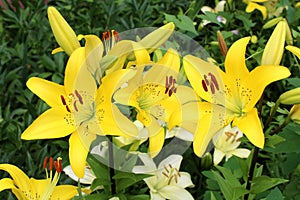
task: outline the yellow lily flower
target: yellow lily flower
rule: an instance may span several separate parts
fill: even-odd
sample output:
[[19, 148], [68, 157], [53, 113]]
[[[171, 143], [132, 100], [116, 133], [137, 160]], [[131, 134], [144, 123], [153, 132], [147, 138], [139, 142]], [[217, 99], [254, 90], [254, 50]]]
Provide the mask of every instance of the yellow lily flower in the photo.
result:
[[77, 38], [75, 33], [63, 17], [57, 10], [55, 7], [50, 6], [49, 8], [48, 6], [48, 17], [52, 31], [54, 35], [56, 40], [60, 46], [62, 48], [58, 48], [52, 52], [54, 53], [61, 51], [65, 51], [69, 56], [76, 49], [80, 47], [80, 44]]
[[293, 46], [289, 45], [285, 47], [287, 48], [286, 49], [295, 55], [300, 59], [300, 48]]
[[[50, 158], [50, 174], [46, 169], [47, 179], [38, 179], [30, 178], [21, 170], [17, 167], [13, 165], [9, 164], [0, 164], [0, 170], [6, 171], [13, 178], [4, 178], [0, 180], [0, 192], [7, 189], [11, 189], [12, 193], [20, 200], [34, 200], [65, 199], [63, 200], [71, 199], [78, 194], [77, 187], [70, 185], [62, 185], [56, 186], [59, 179], [62, 168], [61, 159], [59, 158], [52, 164], [52, 158]], [[55, 174], [52, 178], [52, 167], [54, 163], [56, 170]], [[47, 163], [44, 161], [44, 169]]]
[[84, 176], [84, 171], [85, 163], [91, 142], [96, 138], [96, 135], [137, 135], [136, 127], [126, 117], [121, 114], [116, 105], [112, 104], [111, 99], [114, 91], [135, 74], [134, 70], [119, 70], [102, 79], [102, 85], [97, 89], [96, 82], [87, 69], [85, 61], [86, 61], [85, 48], [81, 47], [75, 50], [71, 55], [67, 64], [65, 73], [64, 86], [39, 78], [34, 77], [29, 79], [27, 83], [28, 88], [46, 102], [51, 108], [40, 115], [22, 134], [21, 138], [27, 140], [61, 138], [70, 135], [69, 144], [69, 153], [70, 163], [76, 175], [81, 178]]
[[[289, 70], [285, 67], [276, 65], [269, 65], [259, 66], [255, 68], [250, 72], [247, 68], [245, 61], [246, 46], [251, 38], [249, 37], [245, 37], [235, 42], [230, 48], [225, 59], [225, 72], [224, 72], [212, 64], [190, 55], [184, 57], [183, 62], [186, 74], [192, 86], [200, 97], [213, 104], [221, 105], [226, 108], [226, 117], [221, 116], [222, 111], [216, 112], [218, 118], [213, 120], [219, 120], [221, 124], [226, 125], [232, 121], [232, 126], [237, 126], [255, 146], [263, 148], [264, 144], [264, 136], [262, 128], [255, 105], [260, 98], [266, 86], [275, 81], [288, 77], [290, 74]], [[200, 133], [195, 133], [194, 144], [194, 150], [197, 155], [200, 156], [204, 153], [207, 145], [214, 134], [210, 133], [206, 136], [201, 136], [207, 134], [200, 129]], [[203, 122], [201, 128], [206, 125]], [[196, 135], [200, 135], [198, 140]], [[195, 146], [195, 141], [198, 144]]]
[[[147, 62], [145, 60], [141, 61], [137, 60], [137, 74], [132, 79], [128, 81], [128, 86], [121, 89], [115, 93], [114, 98], [118, 103], [133, 106], [137, 112], [137, 120], [143, 123], [148, 130], [149, 144], [149, 151], [152, 157], [157, 155], [160, 151], [164, 143], [165, 135], [163, 124], [168, 123], [171, 113], [175, 110], [182, 107], [180, 106], [188, 101], [198, 99], [191, 88], [184, 86], [180, 86], [175, 83], [179, 73], [180, 59], [178, 54], [174, 49], [169, 49], [165, 55], [157, 63], [151, 64], [149, 56], [145, 50], [140, 49], [137, 53], [136, 58], [140, 57], [144, 59], [148, 57], [148, 65], [139, 65]], [[146, 68], [152, 66], [149, 70]]]
[[257, 3], [263, 3], [269, 1], [267, 0], [243, 0], [243, 2], [247, 4], [246, 11], [247, 12], [252, 12], [256, 9], [257, 9], [262, 13], [263, 17], [263, 19], [266, 19], [267, 15], [267, 8], [264, 6]]

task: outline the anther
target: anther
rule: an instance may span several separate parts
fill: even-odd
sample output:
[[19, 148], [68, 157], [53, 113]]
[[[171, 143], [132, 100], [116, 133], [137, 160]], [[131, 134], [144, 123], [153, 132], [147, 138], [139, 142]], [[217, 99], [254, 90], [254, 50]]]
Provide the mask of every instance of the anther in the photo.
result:
[[65, 99], [63, 95], [60, 96], [60, 97], [63, 104], [64, 105], [66, 105], [66, 103]]
[[50, 159], [46, 156], [43, 163], [43, 169], [46, 169], [47, 167], [48, 159]]
[[83, 105], [83, 101], [82, 97], [78, 91], [79, 90], [75, 90], [75, 94], [77, 97], [81, 105], [82, 103]]
[[53, 158], [51, 156], [49, 159], [49, 170], [52, 171], [53, 167]]
[[170, 177], [164, 172], [161, 173], [168, 178]]
[[164, 168], [167, 172], [168, 174], [169, 172], [169, 171], [165, 165], [164, 164]]

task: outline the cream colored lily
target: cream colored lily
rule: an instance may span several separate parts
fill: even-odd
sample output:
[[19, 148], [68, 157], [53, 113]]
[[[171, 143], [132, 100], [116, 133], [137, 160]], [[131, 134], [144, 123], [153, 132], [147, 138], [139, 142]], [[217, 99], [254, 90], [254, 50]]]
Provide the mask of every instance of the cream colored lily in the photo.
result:
[[[136, 76], [129, 80], [128, 85], [115, 93], [114, 98], [120, 104], [133, 106], [137, 112], [136, 118], [145, 125], [148, 130], [149, 144], [149, 150], [151, 155], [154, 156], [159, 153], [164, 143], [165, 135], [164, 126], [167, 126], [170, 116], [175, 109], [180, 109], [183, 104], [189, 101], [198, 99], [191, 88], [184, 86], [177, 85], [176, 82], [180, 66], [180, 59], [178, 54], [174, 49], [169, 49], [162, 59], [155, 63], [151, 63], [149, 58], [148, 65], [140, 65], [139, 63], [147, 63], [145, 60], [142, 62], [137, 61], [137, 72]], [[147, 58], [147, 51], [143, 52], [141, 48], [136, 54], [136, 58]], [[147, 70], [147, 66], [152, 67]]]
[[[223, 125], [224, 126], [232, 122], [232, 126], [237, 126], [255, 146], [263, 148], [264, 144], [264, 136], [262, 128], [255, 105], [260, 98], [266, 86], [275, 81], [288, 77], [290, 73], [286, 67], [274, 65], [267, 65], [255, 67], [250, 73], [246, 65], [245, 60], [246, 47], [251, 37], [246, 37], [235, 42], [230, 48], [225, 59], [225, 72], [224, 72], [212, 64], [190, 55], [184, 57], [183, 63], [186, 74], [192, 86], [201, 98], [213, 104], [224, 106], [227, 112], [223, 112], [226, 117], [222, 116], [222, 112], [218, 112], [214, 120], [219, 121], [219, 126]], [[196, 131], [194, 141], [194, 151], [199, 156], [203, 155], [208, 143], [216, 132], [212, 133], [203, 132], [203, 125], [205, 128], [205, 123], [202, 122], [202, 126]], [[199, 123], [201, 124], [201, 118]], [[210, 124], [208, 120], [208, 126]]]
[[179, 170], [181, 162], [183, 158], [181, 155], [171, 155], [160, 162], [160, 163], [157, 167], [153, 160], [146, 154], [138, 154], [144, 165], [133, 167], [133, 172], [136, 173], [150, 174], [154, 176], [144, 179], [150, 190], [151, 200], [163, 200], [167, 199], [178, 200], [191, 200], [195, 198], [184, 188], [191, 187], [195, 187], [191, 180], [191, 176], [186, 172], [180, 172]]
[[46, 169], [47, 179], [38, 179], [30, 178], [21, 170], [17, 167], [13, 165], [9, 164], [0, 164], [0, 170], [3, 170], [10, 174], [11, 178], [4, 178], [0, 180], [0, 192], [7, 189], [11, 189], [12, 193], [20, 200], [41, 200], [58, 199], [56, 200], [62, 199], [64, 200], [71, 199], [78, 194], [77, 187], [70, 185], [62, 185], [56, 186], [59, 179], [62, 168], [61, 164], [61, 160], [55, 161], [56, 171], [54, 177], [52, 177], [52, 171], [51, 167], [49, 174]]
[[102, 85], [97, 90], [96, 82], [87, 69], [85, 61], [86, 61], [85, 48], [81, 47], [75, 50], [71, 55], [68, 61], [65, 73], [64, 85], [60, 85], [43, 79], [34, 77], [29, 79], [27, 83], [28, 88], [46, 102], [51, 107], [39, 116], [22, 134], [21, 138], [27, 140], [61, 138], [70, 135], [69, 144], [69, 153], [70, 163], [76, 175], [81, 178], [84, 176], [84, 171], [85, 163], [91, 142], [96, 138], [96, 135], [136, 135], [137, 131], [136, 127], [126, 117], [121, 114], [116, 105], [112, 104], [111, 99], [114, 91], [135, 74], [134, 70], [119, 70], [102, 79]]
[[267, 15], [267, 8], [263, 5], [262, 5], [258, 3], [263, 3], [269, 1], [267, 0], [243, 0], [243, 2], [247, 4], [246, 11], [247, 12], [252, 12], [256, 9], [257, 9], [262, 13], [263, 17], [263, 19], [266, 19]]
[[243, 136], [243, 134], [237, 127], [233, 127], [232, 128], [230, 124], [224, 128], [217, 132], [215, 136], [213, 138], [214, 149], [213, 160], [214, 165], [218, 165], [222, 160], [225, 156], [226, 157], [226, 161], [234, 155], [241, 158], [246, 158], [250, 156], [251, 151], [247, 149], [243, 148], [239, 148], [237, 147], [241, 144], [240, 140]]

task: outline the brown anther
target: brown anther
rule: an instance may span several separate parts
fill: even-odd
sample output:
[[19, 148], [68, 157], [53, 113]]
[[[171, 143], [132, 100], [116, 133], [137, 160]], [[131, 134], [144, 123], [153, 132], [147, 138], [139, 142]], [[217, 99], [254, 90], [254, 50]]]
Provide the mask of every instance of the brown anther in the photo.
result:
[[177, 174], [174, 175], [175, 181], [177, 183], [178, 183], [178, 179]]
[[78, 101], [74, 101], [73, 104], [73, 106], [76, 112], [78, 112], [78, 109], [76, 104], [77, 102]]
[[60, 173], [62, 172], [62, 160], [59, 158], [58, 157], [56, 161], [54, 161], [54, 164], [57, 172]]
[[178, 176], [181, 177], [181, 175], [177, 168], [174, 168], [177, 173]]
[[164, 172], [161, 173], [168, 178], [170, 177]]
[[233, 134], [229, 132], [225, 132], [225, 135], [227, 136], [226, 143], [233, 135]]
[[83, 101], [82, 97], [78, 91], [79, 90], [75, 90], [75, 94], [77, 97], [81, 105], [82, 103], [83, 105]]
[[120, 36], [118, 32], [114, 30], [112, 30], [112, 33], [115, 39], [115, 41], [120, 41], [121, 40]]
[[211, 80], [214, 84], [217, 90], [219, 90], [219, 87], [218, 82], [215, 76], [213, 76], [215, 75], [211, 73], [207, 74], [211, 77]]
[[204, 79], [203, 81], [202, 79], [202, 86], [205, 92], [208, 92], [208, 90], [207, 86]]
[[69, 107], [68, 106], [67, 104], [66, 107], [67, 111], [71, 113], [71, 111]]
[[169, 167], [172, 169], [173, 168], [171, 164], [169, 164]]
[[164, 168], [167, 172], [168, 174], [169, 172], [169, 171], [165, 165], [164, 164]]
[[63, 104], [64, 105], [66, 105], [66, 101], [63, 95], [60, 96], [60, 97]]

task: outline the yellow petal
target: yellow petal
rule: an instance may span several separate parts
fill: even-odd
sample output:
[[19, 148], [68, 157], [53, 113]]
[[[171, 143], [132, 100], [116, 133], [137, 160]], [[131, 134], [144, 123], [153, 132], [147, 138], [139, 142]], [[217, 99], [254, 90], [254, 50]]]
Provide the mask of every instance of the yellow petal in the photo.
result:
[[104, 48], [102, 43], [100, 39], [95, 35], [86, 35], [84, 37], [86, 41], [85, 46], [86, 52], [86, 61], [87, 67], [90, 72], [94, 77], [95, 79], [99, 81], [102, 75], [102, 72], [100, 66], [100, 62], [103, 54]]
[[293, 46], [289, 46], [291, 45], [287, 46], [286, 45], [286, 49], [295, 55], [300, 59], [300, 48]]
[[261, 61], [261, 65], [279, 65], [280, 62], [283, 54], [285, 40], [286, 34], [286, 25], [284, 21], [280, 21], [275, 28], [265, 47], [262, 57]]
[[28, 140], [42, 139], [46, 139], [59, 138], [64, 137], [70, 134], [75, 130], [75, 126], [73, 124], [73, 119], [71, 118], [71, 114], [67, 112], [64, 108], [65, 107], [59, 107], [57, 108], [51, 108], [43, 113], [24, 131], [21, 136], [21, 139]]
[[[10, 164], [0, 164], [0, 170], [3, 170], [7, 172], [12, 178], [15, 186], [18, 187], [19, 190], [28, 192], [31, 190], [29, 178], [28, 177], [22, 170], [15, 166]], [[8, 182], [7, 179], [3, 179], [7, 181], [4, 182]], [[11, 187], [11, 185], [13, 183], [9, 183]], [[13, 188], [12, 186], [11, 188]]]
[[76, 186], [68, 185], [60, 185], [55, 187], [53, 192], [51, 196], [51, 199], [71, 199], [75, 196], [78, 195], [78, 191]]
[[62, 86], [56, 83], [48, 81], [47, 80], [35, 77], [33, 77], [29, 79], [26, 84], [29, 89], [38, 96], [44, 101], [51, 107], [62, 106], [63, 104], [62, 105], [61, 95], [66, 96], [64, 86]]
[[149, 152], [151, 157], [155, 157], [161, 150], [163, 146], [165, 137], [164, 129], [161, 127], [158, 133], [153, 136], [149, 137]]
[[168, 40], [168, 39], [172, 34], [175, 27], [174, 23], [172, 22], [171, 22], [155, 30], [138, 42], [140, 44], [147, 49], [148, 52], [151, 53], [156, 49], [159, 47]]
[[65, 73], [65, 77], [64, 81], [65, 89], [67, 94], [73, 93], [74, 89], [74, 85], [77, 78], [79, 72], [82, 67], [86, 67], [85, 64], [85, 57], [86, 59], [85, 49], [84, 47], [80, 47], [75, 50], [69, 58], [69, 59], [66, 66]]
[[290, 72], [288, 68], [280, 66], [267, 65], [269, 66], [259, 66], [252, 70], [247, 78], [242, 82], [241, 87], [240, 93], [242, 101], [243, 101], [243, 111], [246, 112], [250, 111], [255, 105], [260, 98], [266, 86], [273, 82], [286, 78], [290, 76]]
[[[203, 99], [212, 103], [220, 104], [224, 105], [226, 96], [224, 94], [224, 84], [220, 72], [217, 67], [210, 63], [206, 62], [201, 59], [191, 55], [188, 55], [183, 58], [183, 64], [185, 72], [193, 88], [198, 95]], [[211, 80], [214, 79], [214, 81]]]
[[244, 114], [244, 116], [234, 119], [233, 122], [232, 126], [237, 126], [247, 137], [252, 144], [260, 148], [263, 148], [264, 146], [264, 135], [260, 120], [258, 116], [257, 110], [258, 109], [254, 108], [248, 112]]
[[[0, 180], [0, 192], [4, 190], [9, 189], [16, 188], [16, 186], [14, 184], [13, 180], [9, 178], [4, 178]], [[0, 166], [1, 168], [1, 164]]]
[[70, 164], [72, 168], [73, 171], [77, 177], [82, 178], [84, 177], [84, 168], [86, 164], [86, 160], [89, 149], [86, 148], [82, 143], [79, 136], [78, 132], [75, 132], [70, 136], [69, 141], [69, 154]]
[[61, 47], [57, 47], [59, 48], [54, 48], [56, 49], [52, 50], [51, 54], [55, 54], [59, 52], [63, 52], [64, 51]]
[[246, 8], [246, 12], [251, 12], [255, 10], [256, 9], [257, 9], [262, 13], [263, 17], [263, 19], [266, 19], [267, 15], [267, 11], [266, 7], [260, 5], [256, 3], [249, 2]]
[[129, 80], [136, 74], [136, 70], [132, 69], [121, 69], [123, 70], [118, 70], [113, 73], [109, 74], [102, 78], [102, 83], [99, 89], [98, 90], [99, 97], [102, 97], [100, 96], [104, 95], [109, 99], [111, 99], [112, 96], [115, 91], [122, 85]]
[[59, 12], [54, 7], [50, 6], [49, 8], [48, 6], [48, 17], [51, 27], [53, 33], [57, 42], [68, 55], [72, 55], [70, 54], [76, 49], [80, 47], [80, 43], [78, 41], [75, 33], [73, 30]]
[[237, 84], [239, 85], [242, 79], [243, 80], [249, 73], [249, 72], [245, 62], [245, 59], [246, 47], [250, 39], [250, 37], [245, 37], [233, 43], [233, 44], [229, 49], [227, 55], [225, 59], [225, 71], [226, 75], [231, 77], [232, 80], [236, 80]]
[[179, 55], [175, 50], [171, 49], [169, 49], [165, 55], [155, 64], [153, 64], [151, 68], [147, 72], [144, 78], [144, 82], [157, 83], [164, 85], [165, 85], [167, 76], [168, 77], [172, 77], [171, 76], [176, 79], [178, 78], [180, 65], [180, 59]]

